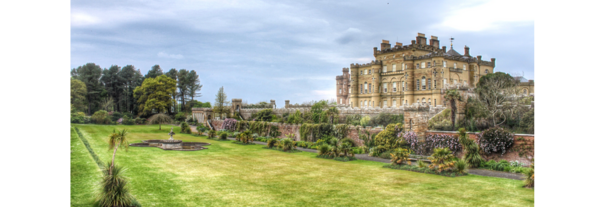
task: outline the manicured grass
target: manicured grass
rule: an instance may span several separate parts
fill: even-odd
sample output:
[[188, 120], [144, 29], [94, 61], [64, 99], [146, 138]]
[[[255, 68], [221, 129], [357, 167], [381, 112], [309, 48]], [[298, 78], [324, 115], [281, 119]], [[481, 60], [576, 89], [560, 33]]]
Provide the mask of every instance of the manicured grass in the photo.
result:
[[[534, 190], [523, 188], [523, 181], [470, 175], [456, 178], [383, 168], [384, 163], [361, 160], [346, 162], [315, 158], [316, 154], [307, 152], [289, 153], [264, 149], [262, 145], [240, 145], [177, 133], [174, 138], [186, 141], [205, 142], [211, 143], [207, 150], [193, 151], [165, 151], [159, 148], [143, 147], [131, 147], [127, 151], [119, 150], [116, 157], [116, 163], [127, 168], [125, 175], [130, 181], [129, 185], [131, 192], [143, 206], [495, 206], [533, 206]], [[107, 149], [107, 136], [115, 129], [125, 128], [130, 132], [129, 139], [132, 143], [147, 139], [168, 139], [169, 125], [163, 125], [160, 132], [157, 125], [149, 126], [127, 126], [71, 125], [79, 128], [101, 160], [105, 162], [111, 159], [112, 151]], [[89, 155], [90, 166], [96, 167]], [[72, 189], [79, 187], [72, 180]], [[100, 176], [98, 170], [85, 173], [96, 173]], [[175, 132], [180, 131], [179, 127], [174, 127]], [[82, 186], [82, 191], [91, 190]], [[72, 190], [72, 204], [74, 197]]]
[[101, 180], [101, 171], [80, 139], [73, 128], [71, 130], [71, 202], [71, 206], [90, 206], [94, 201], [95, 192]]

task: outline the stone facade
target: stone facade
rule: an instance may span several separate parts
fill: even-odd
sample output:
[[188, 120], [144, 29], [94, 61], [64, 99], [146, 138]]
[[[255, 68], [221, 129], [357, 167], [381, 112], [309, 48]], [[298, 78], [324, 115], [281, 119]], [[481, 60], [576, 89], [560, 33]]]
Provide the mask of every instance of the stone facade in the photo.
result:
[[439, 49], [439, 39], [433, 35], [428, 43], [424, 34], [418, 33], [416, 40], [412, 40], [408, 46], [397, 42], [393, 48], [387, 39], [382, 41], [380, 50], [374, 46], [374, 60], [369, 63], [363, 64], [354, 63], [348, 68], [343, 68], [343, 75], [336, 77], [337, 102], [347, 103], [354, 107], [395, 107], [417, 103], [435, 106], [446, 104], [443, 97], [445, 90], [441, 89], [453, 86], [475, 86], [481, 76], [494, 72], [495, 58], [485, 62], [480, 55], [473, 58], [470, 54], [470, 48], [465, 46], [464, 55], [460, 54], [451, 47], [447, 52], [445, 46]]

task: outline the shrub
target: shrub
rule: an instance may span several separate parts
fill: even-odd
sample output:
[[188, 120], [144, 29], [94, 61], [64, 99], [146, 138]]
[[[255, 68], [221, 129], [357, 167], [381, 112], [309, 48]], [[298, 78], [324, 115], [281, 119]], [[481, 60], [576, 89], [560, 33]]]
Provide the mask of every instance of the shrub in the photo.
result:
[[387, 151], [387, 149], [383, 146], [376, 146], [378, 147], [370, 148], [369, 151], [369, 156], [372, 156], [374, 157], [381, 156], [379, 155]]
[[434, 149], [434, 152], [431, 157], [429, 157], [432, 163], [429, 167], [437, 170], [437, 172], [441, 172], [444, 170], [448, 170], [454, 167], [455, 162], [454, 161], [454, 157], [451, 152], [448, 148], [438, 148]]
[[403, 147], [406, 143], [404, 139], [398, 139], [397, 135], [398, 135], [401, 130], [403, 130], [403, 125], [400, 123], [396, 124], [390, 124], [382, 131], [377, 134], [374, 140], [376, 146], [382, 146], [386, 149], [394, 149], [399, 147]]
[[231, 118], [227, 118], [223, 121], [222, 126], [222, 130], [236, 131], [236, 128], [237, 120]]
[[185, 113], [184, 112], [180, 112], [176, 114], [174, 119], [177, 121], [181, 122], [185, 121], [186, 117]]
[[498, 127], [494, 127], [484, 131], [477, 136], [477, 140], [481, 149], [487, 154], [500, 152], [503, 156], [506, 150], [513, 146], [514, 138], [513, 134], [503, 129]]
[[418, 158], [417, 165], [418, 163], [418, 167], [423, 168], [427, 167], [426, 163], [419, 159]]
[[91, 116], [91, 121], [96, 124], [109, 124], [111, 123], [111, 119], [110, 119], [107, 111], [104, 110], [100, 110], [96, 112]]
[[226, 140], [228, 135], [228, 133], [226, 132], [221, 132], [219, 135], [219, 139], [222, 140]]
[[111, 163], [107, 163], [107, 165], [103, 167], [102, 171], [103, 173], [103, 180], [101, 183], [102, 186], [97, 199], [95, 202], [95, 206], [107, 207], [116, 206], [140, 206], [134, 197], [131, 195], [127, 186], [127, 181], [123, 175], [123, 168], [117, 165], [111, 168]]
[[208, 137], [210, 138], [214, 138], [216, 135], [217, 134], [215, 130], [210, 130], [208, 133]]
[[180, 126], [181, 130], [180, 132], [183, 133], [187, 133], [187, 129], [189, 129], [189, 133], [191, 133], [191, 131], [189, 125], [185, 122], [181, 122]]
[[111, 121], [116, 121], [123, 117], [122, 113], [118, 112], [114, 112], [116, 111], [112, 112], [111, 117]]
[[464, 148], [464, 156], [463, 158], [467, 163], [470, 167], [479, 167], [481, 164], [483, 160], [480, 155], [479, 152], [479, 148], [478, 144], [474, 141], [468, 138], [468, 136], [464, 128], [460, 128], [462, 129], [459, 129], [459, 141], [462, 145]]
[[404, 164], [411, 165], [411, 161], [408, 160], [410, 152], [406, 149], [398, 148], [392, 153], [390, 153], [391, 157], [391, 164], [394, 165], [400, 165]]
[[330, 146], [324, 143], [325, 144], [320, 145], [318, 148], [318, 155], [326, 155], [331, 151]]
[[525, 113], [521, 119], [520, 126], [525, 132], [530, 134], [534, 134], [534, 109], [532, 108], [529, 112]]
[[454, 172], [459, 173], [466, 173], [467, 171], [468, 166], [467, 162], [463, 160], [460, 160], [456, 162], [454, 168]]
[[277, 142], [277, 138], [272, 138], [268, 140], [267, 141], [267, 146], [268, 148], [272, 148], [276, 146]]
[[205, 132], [209, 129], [207, 128], [203, 125], [198, 125], [196, 128], [196, 130], [199, 132], [197, 133], [201, 135], [201, 133]]
[[499, 162], [491, 166], [491, 169], [499, 171], [505, 171], [505, 168], [509, 167], [509, 172], [510, 170], [510, 163], [508, 161], [504, 160], [500, 160]]
[[292, 139], [288, 138], [284, 138], [286, 139], [283, 139], [281, 143], [281, 147], [283, 151], [290, 151], [294, 149], [295, 149], [294, 143], [293, 143]]
[[529, 188], [533, 188], [534, 186], [534, 164], [532, 161], [532, 165], [531, 163], [529, 170], [523, 173], [526, 175], [526, 179], [524, 180], [525, 186], [525, 187]]
[[122, 115], [124, 116], [121, 118], [123, 118], [122, 123], [124, 125], [133, 125], [135, 124], [135, 120], [126, 115]]
[[76, 123], [81, 124], [85, 123], [85, 113], [83, 112], [78, 112], [76, 113], [71, 113], [71, 118], [70, 116], [71, 122], [72, 123]]
[[251, 142], [255, 140], [254, 139], [251, 135], [251, 131], [247, 130], [242, 133], [237, 135], [240, 137], [240, 141], [246, 144]]
[[354, 141], [350, 138], [345, 138], [341, 140], [341, 143], [347, 143], [351, 145], [352, 147], [356, 147], [357, 146], [355, 142], [356, 141]]

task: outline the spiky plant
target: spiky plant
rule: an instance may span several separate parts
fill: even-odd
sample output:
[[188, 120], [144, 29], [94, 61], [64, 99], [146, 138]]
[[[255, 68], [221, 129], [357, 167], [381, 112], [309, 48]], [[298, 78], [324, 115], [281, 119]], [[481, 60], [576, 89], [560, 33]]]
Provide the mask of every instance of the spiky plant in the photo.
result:
[[210, 130], [208, 133], [208, 137], [210, 138], [214, 138], [216, 135], [216, 131], [214, 130]]
[[525, 186], [525, 187], [530, 188], [534, 188], [534, 163], [532, 162], [529, 169], [523, 173], [526, 175], [526, 179], [524, 180]]
[[171, 122], [172, 120], [169, 116], [163, 113], [159, 113], [152, 116], [148, 119], [148, 123], [151, 124], [159, 124], [159, 130], [161, 130], [161, 124], [167, 124]]
[[240, 141], [244, 143], [249, 143], [253, 141], [254, 139], [252, 135], [251, 131], [247, 130], [245, 131], [240, 134], [238, 134], [240, 137]]
[[446, 91], [444, 96], [445, 100], [449, 101], [451, 110], [451, 117], [452, 127], [452, 131], [455, 130], [456, 116], [457, 110], [456, 101], [460, 101], [461, 97], [459, 92], [455, 89], [451, 89]]
[[448, 148], [435, 148], [433, 153], [431, 157], [429, 157], [432, 163], [432, 164], [428, 166], [435, 169], [439, 172], [450, 169], [450, 168], [454, 167], [455, 162], [453, 161], [454, 157], [451, 152]]
[[411, 165], [411, 161], [408, 160], [410, 152], [406, 149], [398, 148], [396, 149], [395, 149], [393, 153], [390, 153], [392, 159], [391, 160], [391, 164], [394, 165], [403, 165], [408, 164], [406, 165]]
[[459, 141], [463, 147], [464, 149], [464, 155], [463, 160], [465, 160], [469, 166], [470, 167], [479, 167], [481, 164], [483, 160], [480, 154], [479, 153], [479, 145], [473, 140], [469, 138], [464, 128], [460, 128], [459, 131]]
[[340, 146], [341, 148], [341, 152], [345, 155], [343, 156], [348, 157], [350, 154], [353, 158], [355, 155], [353, 152], [352, 145], [348, 142], [343, 142], [343, 144], [342, 142]]
[[455, 172], [459, 173], [463, 174], [461, 173], [466, 173], [468, 170], [468, 165], [466, 161], [464, 160], [460, 160], [456, 162], [454, 168], [453, 168]]
[[295, 149], [294, 143], [291, 138], [286, 138], [284, 139], [283, 139], [281, 143], [282, 145], [282, 150], [285, 151], [290, 151], [294, 149]]
[[272, 138], [268, 140], [267, 141], [267, 146], [268, 148], [272, 148], [276, 146], [277, 142], [277, 139], [276, 138]]
[[133, 196], [129, 192], [127, 185], [127, 181], [122, 175], [124, 169], [118, 165], [114, 166], [110, 163], [107, 163], [107, 166], [104, 167], [102, 172], [104, 176], [101, 183], [102, 189], [98, 196], [94, 206], [105, 207], [112, 207], [119, 206], [123, 207], [130, 206], [140, 206]]
[[324, 143], [325, 144], [320, 145], [318, 148], [318, 154], [321, 155], [328, 155], [329, 151], [331, 150], [329, 145], [328, 145]]
[[337, 144], [336, 146], [331, 147], [329, 152], [328, 155], [332, 157], [340, 157], [341, 151], [340, 152], [340, 148]]
[[121, 131], [116, 132], [114, 128], [114, 130], [112, 134], [110, 134], [108, 142], [109, 144], [109, 150], [113, 149], [114, 150], [111, 163], [109, 172], [111, 173], [114, 165], [115, 156], [118, 148], [122, 148], [126, 150], [127, 151], [129, 145], [127, 139], [126, 135], [128, 134], [126, 130], [124, 129]]

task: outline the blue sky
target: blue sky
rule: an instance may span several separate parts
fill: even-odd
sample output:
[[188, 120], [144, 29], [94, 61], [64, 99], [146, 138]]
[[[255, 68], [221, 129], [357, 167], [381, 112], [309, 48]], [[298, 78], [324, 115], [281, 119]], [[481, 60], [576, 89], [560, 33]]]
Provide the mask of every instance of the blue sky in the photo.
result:
[[514, 0], [504, 1], [351, 1], [260, 1], [256, 0], [234, 1], [229, 0], [213, 1], [174, 0], [170, 1], [93, 1], [71, 0], [71, 68], [92, 62], [103, 67], [133, 65], [145, 74], [153, 65], [159, 64], [166, 73], [170, 68], [196, 70], [203, 86], [199, 100], [214, 102], [214, 96], [220, 87], [224, 85], [228, 98], [241, 98], [249, 103], [274, 99], [281, 108], [284, 104], [284, 99], [296, 103], [322, 99], [335, 99], [335, 76], [352, 63], [366, 63], [373, 59], [373, 47], [378, 47], [382, 39], [408, 44], [414, 39], [418, 32], [439, 37], [441, 46], [449, 46], [449, 37], [455, 37], [454, 49], [463, 54], [465, 45], [469, 46], [471, 55], [482, 55], [487, 61], [494, 56], [497, 60], [496, 71], [523, 74], [529, 79], [534, 79], [534, 23], [531, 9], [518, 6], [524, 2]]

